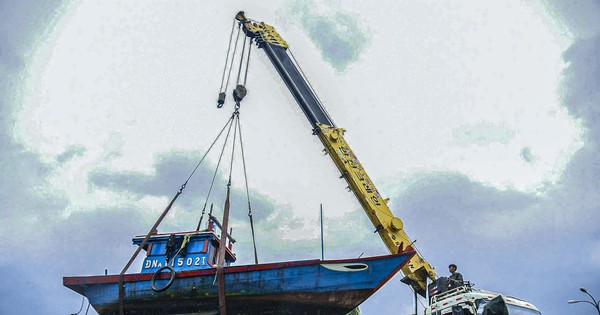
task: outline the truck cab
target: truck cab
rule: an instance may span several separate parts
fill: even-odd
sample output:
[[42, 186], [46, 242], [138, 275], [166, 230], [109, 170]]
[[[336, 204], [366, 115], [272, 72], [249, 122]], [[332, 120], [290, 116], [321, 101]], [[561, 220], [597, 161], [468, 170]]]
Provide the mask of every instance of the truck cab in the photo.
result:
[[469, 282], [448, 290], [440, 289], [440, 283], [444, 283], [444, 277], [440, 277], [441, 281], [437, 281], [429, 286], [430, 298], [430, 304], [425, 310], [425, 315], [482, 315], [485, 308], [488, 303], [499, 296], [502, 298], [502, 302], [505, 304], [509, 315], [541, 315], [540, 311], [533, 305], [524, 300], [488, 291], [474, 288]]

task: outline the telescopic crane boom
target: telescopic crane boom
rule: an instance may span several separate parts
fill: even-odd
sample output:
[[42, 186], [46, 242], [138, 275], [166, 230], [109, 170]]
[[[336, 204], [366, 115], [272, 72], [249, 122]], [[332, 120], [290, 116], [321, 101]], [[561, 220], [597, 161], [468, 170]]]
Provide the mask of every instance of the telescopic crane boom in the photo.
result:
[[[244, 12], [239, 12], [236, 16], [246, 36], [254, 40], [257, 44], [267, 55], [306, 116], [313, 128], [313, 134], [317, 135], [325, 147], [326, 151], [340, 171], [371, 221], [379, 235], [390, 252], [394, 254], [407, 249], [414, 249], [414, 241], [405, 233], [402, 220], [394, 215], [387, 205], [389, 199], [384, 199], [380, 194], [346, 141], [343, 137], [345, 130], [336, 126], [307, 81], [297, 67], [288, 53], [288, 45], [275, 30], [272, 26], [246, 18]], [[403, 282], [411, 286], [416, 293], [425, 296], [427, 289], [427, 279], [436, 280], [436, 274], [433, 267], [418, 253], [401, 269], [404, 276]]]

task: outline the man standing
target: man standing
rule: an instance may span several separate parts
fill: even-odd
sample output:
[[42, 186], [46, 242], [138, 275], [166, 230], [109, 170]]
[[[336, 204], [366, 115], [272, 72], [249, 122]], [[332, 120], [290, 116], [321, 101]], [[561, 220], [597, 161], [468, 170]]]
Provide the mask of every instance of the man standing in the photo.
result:
[[449, 267], [449, 271], [451, 274], [448, 279], [449, 279], [449, 288], [452, 289], [457, 287], [463, 285], [463, 278], [462, 274], [456, 271], [458, 267], [454, 264], [450, 264]]

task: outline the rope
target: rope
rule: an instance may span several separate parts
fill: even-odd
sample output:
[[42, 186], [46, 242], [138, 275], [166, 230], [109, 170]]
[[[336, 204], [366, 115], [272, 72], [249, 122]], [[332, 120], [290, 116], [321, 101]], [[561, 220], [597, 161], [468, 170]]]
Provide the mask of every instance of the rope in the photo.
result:
[[[234, 129], [234, 136], [232, 146], [231, 158], [230, 163], [229, 178], [228, 182], [228, 186], [232, 185], [231, 184], [232, 173], [234, 161], [235, 147], [236, 142], [237, 138], [237, 130], [238, 124], [236, 123]], [[236, 122], [239, 120], [239, 112], [236, 111], [235, 113], [236, 117]]]
[[217, 265], [217, 271], [215, 275], [218, 279], [218, 291], [220, 314], [222, 315], [226, 315], [226, 308], [224, 274], [224, 268], [226, 251], [227, 233], [229, 215], [230, 205], [230, 183], [227, 186], [227, 193], [224, 207], [223, 220], [221, 232], [221, 237], [219, 247]]
[[77, 315], [82, 311], [84, 303], [85, 297], [86, 296], [82, 296], [82, 300], [80, 308], [80, 310], [75, 313], [70, 314], [72, 315]]
[[246, 67], [244, 79], [244, 86], [246, 86], [249, 65], [251, 53], [252, 43], [252, 39], [250, 39], [248, 52], [247, 56]]
[[239, 85], [240, 81], [240, 76], [242, 71], [242, 67], [244, 59], [245, 49], [247, 37], [245, 35], [243, 43], [242, 52], [240, 57], [240, 61], [238, 71], [237, 79], [236, 84]]
[[[225, 75], [229, 59], [231, 44], [236, 23], [236, 21], [234, 18], [233, 22], [229, 40], [226, 58], [222, 76], [220, 91], [221, 92], [225, 92], [223, 91], [223, 87], [225, 80]], [[225, 88], [227, 88], [227, 85], [225, 85]]]
[[237, 122], [239, 133], [242, 158], [244, 175], [246, 192], [247, 196], [248, 210], [248, 214], [250, 222], [251, 229], [255, 260], [255, 264], [258, 264], [258, 259], [256, 246], [254, 226], [253, 225], [253, 219], [252, 215], [251, 204], [249, 196], [249, 189], [247, 171], [245, 160], [245, 155], [244, 151], [242, 133], [241, 124], [239, 116], [238, 117]]
[[[228, 125], [230, 124], [234, 117], [234, 115], [232, 115], [228, 120], [221, 130], [204, 155], [200, 161], [196, 166], [186, 181], [186, 184], [195, 172], [212, 148], [216, 142], [220, 137], [227, 126]], [[208, 199], [208, 197], [210, 194], [210, 189], [209, 191], [209, 195], [207, 196], [207, 200], [206, 200], [202, 211], [202, 215], [199, 221], [198, 225], [196, 229], [198, 231], [200, 228], [202, 220], [203, 215], [204, 215]], [[211, 190], [212, 188], [212, 182], [211, 184]], [[214, 181], [214, 176], [213, 178], [213, 183]]]
[[[217, 266], [217, 271], [216, 275], [218, 279], [218, 291], [220, 314], [222, 315], [226, 315], [226, 302], [224, 282], [224, 268], [228, 234], [227, 233], [230, 209], [230, 196], [232, 172], [233, 168], [235, 152], [235, 146], [237, 138], [237, 128], [238, 124], [236, 123], [234, 128], [234, 132], [232, 144], [232, 148], [229, 173], [229, 177], [227, 185], [227, 191], [224, 209], [222, 226], [221, 231], [221, 237], [219, 247]], [[233, 113], [236, 117], [236, 121], [239, 120], [239, 113], [237, 110]]]
[[311, 91], [311, 92], [315, 97], [319, 103], [319, 107], [320, 107], [322, 111], [332, 123], [334, 123], [332, 119], [324, 108], [323, 109], [322, 103], [318, 95], [315, 91], [313, 87], [297, 61], [294, 56], [291, 50], [288, 47], [287, 51], [289, 51], [291, 57], [293, 62], [297, 68], [300, 72], [304, 80], [308, 85]]
[[227, 87], [229, 84], [231, 72], [233, 67], [233, 63], [235, 56], [239, 40], [241, 25], [238, 27], [238, 31], [236, 37], [236, 39], [232, 56], [232, 60], [230, 64], [229, 73], [228, 71], [227, 81], [225, 87], [225, 93], [227, 88]]
[[211, 144], [208, 149], [203, 156], [182, 186], [183, 186], [184, 189], [188, 182], [194, 174], [207, 155], [210, 151], [216, 142], [220, 137], [227, 126], [231, 122], [234, 117], [232, 115], [221, 130], [215, 139]]
[[[199, 220], [199, 222], [197, 226], [196, 231], [199, 231], [202, 223], [203, 218], [205, 214], [206, 207], [204, 207], [202, 211], [201, 216]], [[212, 208], [212, 203], [211, 206]]]
[[173, 257], [172, 259], [172, 263], [171, 263], [174, 267], [175, 261], [176, 260], [174, 260], [187, 245], [188, 244], [190, 239], [193, 234], [185, 234], [182, 243], [180, 246], [180, 247]]
[[[227, 123], [229, 126], [227, 134], [221, 151], [217, 165], [214, 172], [206, 199], [203, 208], [205, 209], [212, 190], [216, 177], [222, 158], [226, 145], [228, 141], [231, 129], [233, 119], [236, 115], [236, 112], [234, 112], [231, 117], [228, 121]], [[199, 230], [199, 226], [198, 225], [197, 230]]]

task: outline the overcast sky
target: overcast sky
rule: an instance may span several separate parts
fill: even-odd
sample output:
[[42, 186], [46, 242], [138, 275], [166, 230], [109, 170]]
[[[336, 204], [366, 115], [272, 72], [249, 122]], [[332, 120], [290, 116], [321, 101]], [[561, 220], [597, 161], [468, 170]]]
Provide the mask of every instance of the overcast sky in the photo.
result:
[[[147, 231], [203, 155], [231, 113], [231, 99], [222, 110], [215, 107], [233, 16], [244, 9], [249, 17], [274, 25], [287, 42], [336, 124], [347, 129], [347, 139], [382, 194], [391, 198], [391, 210], [405, 222], [406, 231], [440, 275], [446, 275], [448, 263], [456, 263], [464, 276], [478, 287], [527, 299], [545, 314], [596, 314], [588, 304], [566, 305], [566, 300], [587, 298], [577, 289], [583, 286], [600, 298], [600, 231], [598, 227], [600, 118], [600, 2], [590, 0], [567, 4], [557, 1], [426, 3], [403, 2], [279, 1], [249, 3], [133, 1], [0, 1], [0, 213], [0, 270], [6, 278], [0, 292], [0, 314], [68, 314], [79, 310], [81, 296], [62, 286], [62, 276], [119, 273], [134, 250], [130, 237]], [[318, 204], [324, 203], [326, 259], [386, 254], [385, 248], [328, 157], [321, 154], [322, 146], [262, 50], [253, 50], [247, 86], [249, 93], [241, 107], [241, 120], [260, 261], [265, 262], [319, 258]], [[194, 176], [159, 231], [195, 229], [218, 158], [215, 149]], [[234, 162], [232, 217], [239, 265], [253, 261], [240, 158]], [[410, 314], [413, 293], [396, 277], [360, 307], [365, 314]], [[227, 170], [221, 169], [210, 199], [220, 214], [224, 198]]]

